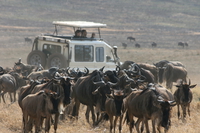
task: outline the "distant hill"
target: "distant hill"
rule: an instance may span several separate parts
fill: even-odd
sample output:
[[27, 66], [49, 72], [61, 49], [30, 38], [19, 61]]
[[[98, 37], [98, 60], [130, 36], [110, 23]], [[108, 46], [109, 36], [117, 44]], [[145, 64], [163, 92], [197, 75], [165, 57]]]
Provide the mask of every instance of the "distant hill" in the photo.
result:
[[23, 42], [23, 38], [28, 36], [33, 38], [41, 33], [47, 32], [52, 33], [53, 31], [52, 21], [59, 20], [66, 21], [77, 20], [91, 21], [105, 23], [108, 25], [108, 29], [104, 33], [104, 38], [116, 45], [121, 45], [121, 42], [127, 42], [126, 37], [129, 36], [134, 36], [137, 42], [142, 44], [145, 46], [153, 41], [161, 44], [166, 47], [170, 44], [174, 43], [174, 46], [179, 41], [186, 41], [195, 45], [198, 40], [196, 37], [199, 34], [200, 28], [199, 24], [200, 20], [200, 2], [197, 0], [145, 0], [141, 1], [135, 0], [123, 0], [125, 1], [117, 0], [94, 0], [96, 1], [88, 0], [19, 0], [15, 1], [11, 0], [3, 0], [0, 5], [0, 35], [5, 37], [1, 39], [3, 44], [11, 44], [14, 42], [21, 43]]

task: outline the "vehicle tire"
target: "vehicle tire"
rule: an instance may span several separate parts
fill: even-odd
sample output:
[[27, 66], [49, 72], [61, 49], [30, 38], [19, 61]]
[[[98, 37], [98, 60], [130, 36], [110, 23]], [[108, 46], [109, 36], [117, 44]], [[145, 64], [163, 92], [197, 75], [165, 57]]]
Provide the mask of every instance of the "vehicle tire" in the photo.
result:
[[46, 64], [46, 55], [42, 52], [38, 50], [36, 50], [31, 52], [30, 52], [27, 58], [27, 63], [31, 65], [38, 65], [41, 64], [44, 68]]
[[47, 68], [54, 67], [62, 68], [66, 68], [68, 65], [67, 60], [63, 55], [59, 53], [55, 53], [55, 54], [50, 55], [48, 59], [47, 60]]

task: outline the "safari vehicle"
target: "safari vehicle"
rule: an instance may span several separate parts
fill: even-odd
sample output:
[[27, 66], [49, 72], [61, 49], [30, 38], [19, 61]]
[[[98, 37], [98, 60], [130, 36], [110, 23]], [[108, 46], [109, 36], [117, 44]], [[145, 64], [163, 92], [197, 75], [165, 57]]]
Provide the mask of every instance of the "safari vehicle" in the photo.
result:
[[[101, 37], [100, 28], [105, 28], [107, 24], [98, 23], [83, 21], [53, 21], [53, 25], [55, 26], [55, 30], [53, 34], [43, 34], [35, 38], [32, 46], [32, 50], [29, 54], [27, 58], [27, 63], [33, 65], [37, 65], [41, 64], [45, 68], [55, 67], [64, 68], [69, 67], [74, 68], [78, 68], [83, 70], [86, 66], [90, 70], [94, 70], [105, 66], [105, 69], [109, 70], [110, 69], [115, 69], [119, 62], [119, 59], [117, 55], [117, 47], [115, 46], [113, 47], [106, 43]], [[78, 29], [80, 30], [84, 28], [86, 30], [89, 28], [97, 28], [98, 30], [99, 38], [88, 38], [90, 37], [85, 38], [79, 37], [81, 38], [74, 38], [75, 31]], [[58, 29], [61, 27], [69, 27], [73, 28], [74, 34], [72, 35], [62, 35], [58, 34]]]

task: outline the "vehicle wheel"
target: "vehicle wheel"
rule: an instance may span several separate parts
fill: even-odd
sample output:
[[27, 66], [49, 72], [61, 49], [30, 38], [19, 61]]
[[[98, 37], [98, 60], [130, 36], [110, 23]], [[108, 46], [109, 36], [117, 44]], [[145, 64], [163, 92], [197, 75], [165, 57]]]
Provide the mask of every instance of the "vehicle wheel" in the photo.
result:
[[31, 65], [38, 65], [41, 64], [44, 68], [46, 64], [46, 55], [40, 51], [36, 50], [31, 52], [30, 52], [27, 58], [27, 63]]
[[48, 68], [53, 67], [64, 68], [68, 66], [67, 60], [63, 55], [59, 53], [55, 53], [55, 54], [50, 55], [48, 59], [47, 60], [47, 66]]

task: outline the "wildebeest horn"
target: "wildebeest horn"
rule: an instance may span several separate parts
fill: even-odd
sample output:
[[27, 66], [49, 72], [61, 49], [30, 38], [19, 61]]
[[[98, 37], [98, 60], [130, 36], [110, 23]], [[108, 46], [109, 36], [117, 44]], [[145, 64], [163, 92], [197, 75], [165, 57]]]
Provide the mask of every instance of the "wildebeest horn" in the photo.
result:
[[94, 80], [93, 82], [94, 78], [93, 78], [92, 80], [93, 84], [99, 85], [102, 86], [100, 85], [105, 85], [105, 82], [103, 80], [95, 82]]
[[70, 67], [69, 66], [66, 70], [66, 72], [70, 77], [71, 75], [69, 72]]
[[105, 67], [104, 65], [103, 67], [98, 70], [101, 71], [103, 72], [103, 70]]
[[113, 83], [109, 81], [108, 83], [107, 81], [107, 85], [110, 87], [112, 87], [118, 84], [118, 81], [117, 83]]
[[118, 74], [121, 69], [120, 66], [116, 65], [116, 70]]
[[84, 70], [85, 71], [84, 76], [87, 76], [89, 72], [89, 70], [86, 66]]
[[99, 86], [95, 91], [92, 92], [93, 95], [95, 95], [99, 92], [99, 88], [100, 88]]
[[176, 102], [174, 101], [169, 101], [167, 102], [171, 105], [169, 106], [175, 106], [176, 104]]
[[190, 78], [189, 81], [189, 87], [191, 83], [191, 82]]

